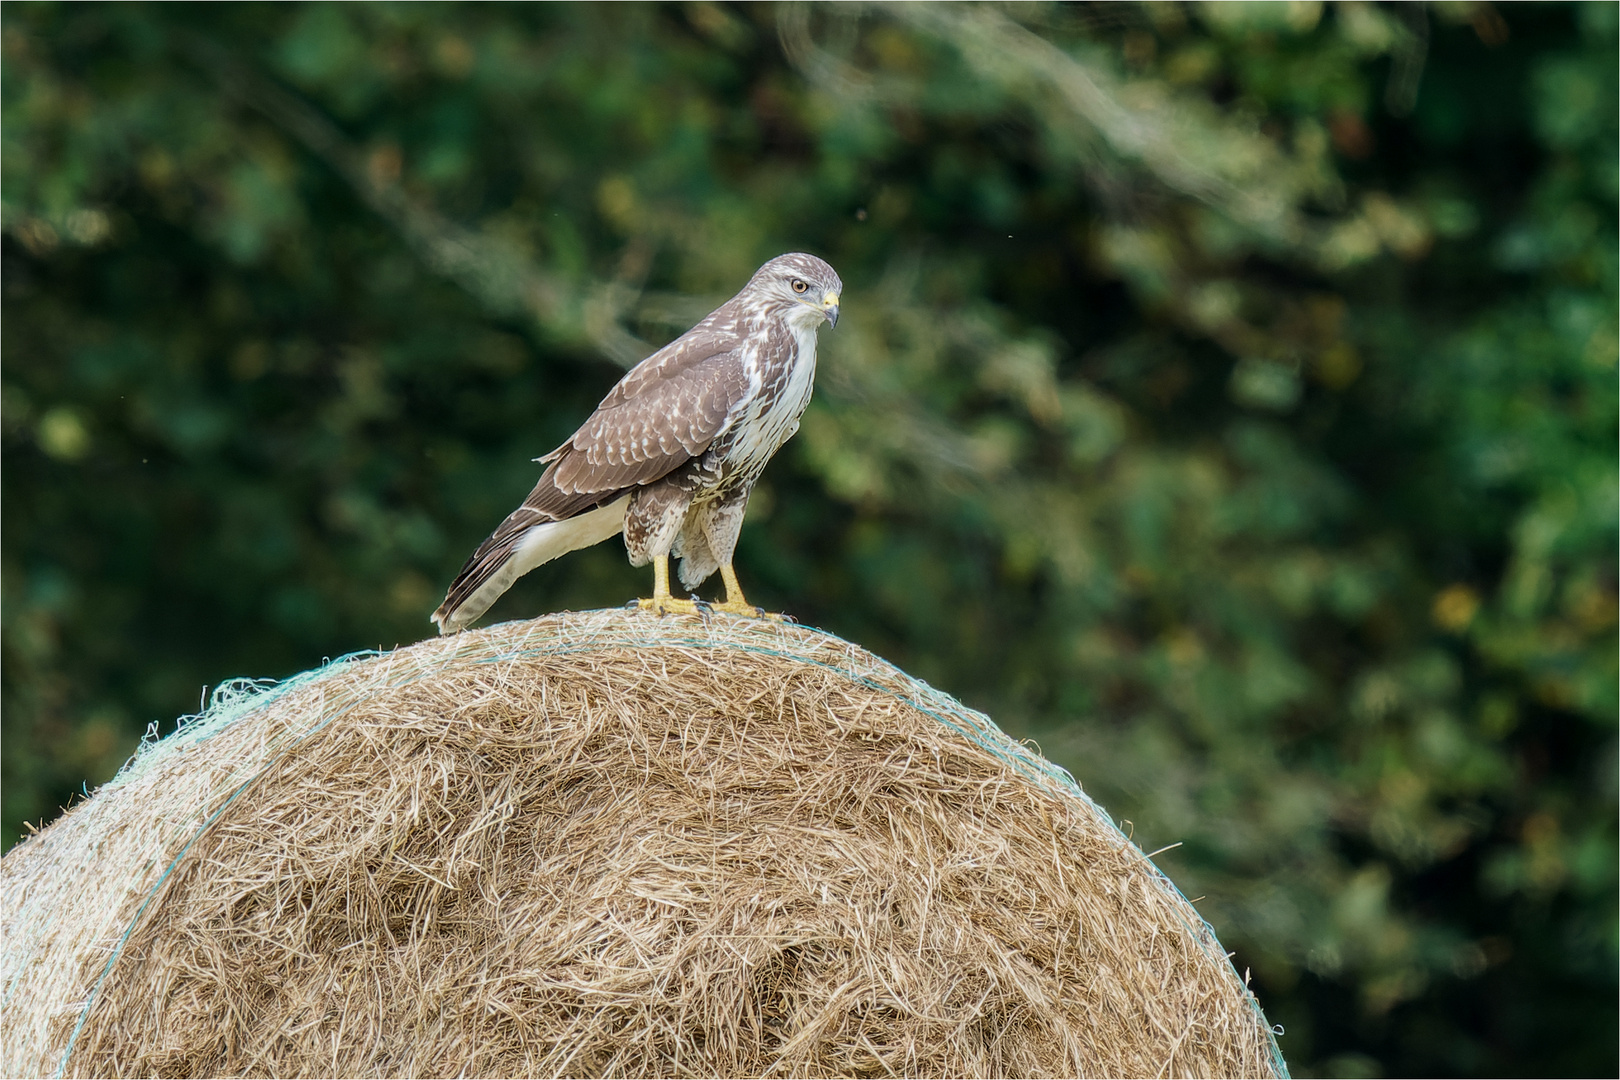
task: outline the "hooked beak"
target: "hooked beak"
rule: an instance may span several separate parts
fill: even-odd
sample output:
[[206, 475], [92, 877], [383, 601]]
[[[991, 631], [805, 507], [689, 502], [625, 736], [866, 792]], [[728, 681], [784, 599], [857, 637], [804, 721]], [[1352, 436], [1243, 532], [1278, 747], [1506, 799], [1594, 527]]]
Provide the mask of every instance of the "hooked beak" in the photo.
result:
[[839, 312], [840, 297], [838, 293], [828, 293], [822, 301], [822, 310], [830, 326], [836, 328]]

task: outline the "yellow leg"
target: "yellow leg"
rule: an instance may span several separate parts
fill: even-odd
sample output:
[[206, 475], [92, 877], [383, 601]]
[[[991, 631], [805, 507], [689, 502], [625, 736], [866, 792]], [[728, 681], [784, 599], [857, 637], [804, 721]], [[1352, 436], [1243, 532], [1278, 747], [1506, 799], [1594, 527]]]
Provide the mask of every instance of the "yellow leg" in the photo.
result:
[[654, 601], [672, 598], [669, 589], [669, 571], [667, 554], [655, 557], [654, 568], [655, 581], [653, 597]]
[[729, 605], [748, 606], [742, 589], [735, 573], [734, 567], [729, 562], [721, 567], [721, 573], [726, 589], [726, 598], [725, 603]]
[[676, 613], [691, 614], [701, 614], [703, 610], [696, 601], [673, 598], [669, 589], [669, 578], [668, 555], [655, 556], [653, 561], [655, 578], [652, 598], [638, 600], [639, 609], [653, 611], [660, 614]]
[[726, 600], [712, 606], [712, 610], [724, 613], [770, 619], [776, 621], [786, 621], [784, 616], [768, 613], [748, 603], [738, 580], [732, 564], [727, 561], [720, 569], [726, 588]]

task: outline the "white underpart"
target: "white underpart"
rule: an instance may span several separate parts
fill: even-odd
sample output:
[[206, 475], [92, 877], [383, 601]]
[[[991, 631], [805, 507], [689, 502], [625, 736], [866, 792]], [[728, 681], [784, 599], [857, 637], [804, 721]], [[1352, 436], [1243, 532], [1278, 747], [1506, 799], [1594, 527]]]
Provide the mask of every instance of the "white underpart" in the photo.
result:
[[543, 564], [571, 551], [593, 545], [620, 533], [630, 496], [625, 496], [610, 504], [566, 520], [536, 525], [525, 532], [508, 560], [454, 612], [449, 629], [466, 626], [481, 616], [518, 578]]
[[507, 564], [515, 569], [514, 579], [563, 554], [598, 543], [620, 533], [630, 496], [626, 496], [610, 504], [566, 520], [538, 525], [527, 531], [515, 550], [513, 559]]
[[817, 329], [824, 318], [819, 311], [806, 305], [800, 305], [787, 312], [785, 319], [795, 342], [795, 358], [786, 383], [767, 408], [763, 407], [763, 374], [755, 351], [746, 357], [751, 385], [746, 409], [736, 421], [737, 435], [732, 451], [730, 463], [736, 473], [756, 478], [771, 457], [798, 429], [798, 422], [812, 395], [816, 363]]

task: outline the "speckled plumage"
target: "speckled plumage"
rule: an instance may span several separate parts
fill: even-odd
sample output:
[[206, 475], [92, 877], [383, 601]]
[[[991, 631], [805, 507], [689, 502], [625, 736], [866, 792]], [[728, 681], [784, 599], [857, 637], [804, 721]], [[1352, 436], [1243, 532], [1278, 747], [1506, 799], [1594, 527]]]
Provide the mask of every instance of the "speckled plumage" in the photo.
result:
[[680, 558], [679, 580], [690, 590], [731, 561], [749, 494], [773, 454], [793, 435], [813, 390], [817, 329], [822, 321], [836, 321], [841, 281], [829, 265], [815, 256], [795, 252], [767, 262], [735, 297], [627, 373], [568, 441], [539, 460], [548, 466], [531, 494], [474, 553], [457, 577], [433, 618], [443, 634], [462, 629], [480, 616], [523, 573], [559, 555], [622, 532], [633, 566], [670, 554]]

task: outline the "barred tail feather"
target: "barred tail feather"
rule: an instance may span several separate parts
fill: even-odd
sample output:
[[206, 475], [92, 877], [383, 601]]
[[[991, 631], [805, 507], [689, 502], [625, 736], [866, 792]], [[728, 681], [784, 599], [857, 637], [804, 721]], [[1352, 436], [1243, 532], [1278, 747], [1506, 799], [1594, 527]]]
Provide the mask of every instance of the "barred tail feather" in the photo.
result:
[[457, 632], [479, 618], [520, 576], [565, 553], [597, 543], [621, 532], [629, 497], [625, 496], [611, 503], [560, 521], [551, 520], [527, 506], [513, 513], [475, 552], [448, 590], [446, 600], [431, 617], [442, 635]]

